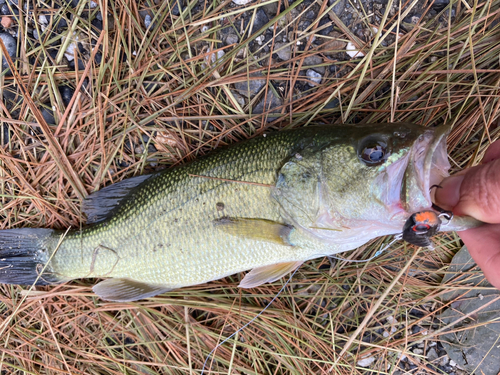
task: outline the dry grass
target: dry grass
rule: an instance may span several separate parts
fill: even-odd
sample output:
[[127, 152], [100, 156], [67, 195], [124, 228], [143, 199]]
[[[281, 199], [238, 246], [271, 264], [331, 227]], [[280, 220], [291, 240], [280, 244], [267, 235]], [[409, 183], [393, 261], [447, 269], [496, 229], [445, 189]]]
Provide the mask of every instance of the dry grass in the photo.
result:
[[[2, 76], [3, 88], [22, 82], [36, 103], [44, 102], [54, 109], [57, 125], [48, 125], [30, 110], [30, 100], [19, 101], [20, 121], [12, 120], [10, 111], [0, 107], [0, 120], [12, 133], [0, 151], [2, 229], [27, 226], [63, 228], [82, 225], [78, 198], [124, 178], [189, 161], [216, 148], [266, 131], [305, 125], [310, 122], [361, 122], [410, 121], [430, 126], [449, 121], [455, 125], [448, 145], [455, 171], [477, 163], [490, 142], [498, 137], [500, 24], [500, 1], [452, 0], [458, 16], [448, 27], [432, 21], [422, 21], [387, 47], [380, 44], [397, 31], [391, 28], [414, 3], [407, 2], [400, 13], [385, 15], [376, 35], [366, 44], [333, 19], [344, 40], [350, 40], [364, 50], [366, 58], [348, 61], [330, 61], [325, 48], [312, 45], [319, 19], [331, 13], [327, 1], [318, 1], [320, 17], [288, 44], [295, 47], [297, 40], [315, 48], [295, 52], [285, 64], [269, 58], [271, 51], [256, 61], [261, 52], [252, 53], [247, 46], [257, 35], [242, 31], [241, 12], [257, 10], [263, 2], [229, 10], [227, 1], [207, 1], [202, 11], [193, 15], [191, 1], [180, 16], [171, 15], [169, 2], [148, 3], [155, 15], [151, 29], [145, 29], [135, 0], [101, 0], [100, 5], [114, 16], [101, 33], [78, 14], [67, 22], [85, 44], [92, 38], [102, 46], [103, 61], [98, 67], [89, 59], [84, 70], [73, 72], [60, 67], [48, 53], [48, 39], [40, 47], [21, 38], [16, 77]], [[461, 246], [457, 236], [450, 234], [439, 237], [435, 252], [397, 245], [378, 259], [364, 264], [339, 262], [331, 269], [326, 258], [305, 263], [278, 299], [254, 323], [218, 349], [208, 362], [206, 373], [219, 374], [352, 374], [367, 371], [355, 365], [360, 358], [374, 354], [378, 360], [372, 366], [374, 373], [390, 373], [402, 352], [423, 370], [426, 360], [407, 353], [412, 342], [435, 340], [436, 316], [447, 307], [438, 297], [456, 284], [439, 285], [450, 259]], [[46, 374], [199, 374], [207, 356], [217, 344], [255, 316], [280, 289], [284, 280], [249, 290], [236, 289], [241, 274], [208, 284], [184, 289], [136, 303], [106, 303], [94, 297], [89, 280], [37, 290], [49, 292], [22, 299], [20, 287], [1, 285], [1, 373]], [[321, 54], [327, 67], [335, 62], [341, 74], [328, 74], [316, 88], [297, 96], [295, 85], [308, 79], [300, 72], [306, 56]], [[231, 91], [232, 85], [252, 77], [259, 71], [267, 82], [257, 99], [239, 105]], [[255, 114], [254, 107], [273, 90], [284, 99], [284, 105], [271, 111], [279, 120], [268, 124], [268, 113]], [[303, 3], [295, 1], [265, 26], [280, 25], [289, 34], [297, 27], [292, 10]], [[239, 44], [218, 49], [218, 30], [231, 25], [241, 36]], [[83, 88], [65, 108], [57, 88], [61, 83]], [[346, 256], [359, 259], [368, 258], [382, 243], [380, 239]], [[385, 338], [383, 330], [391, 331], [390, 315], [400, 322], [396, 332]], [[226, 51], [217, 64], [207, 63], [215, 50]], [[411, 332], [416, 324], [427, 327], [427, 335]], [[20, 25], [33, 14], [21, 13], [17, 21]], [[29, 59], [38, 59], [40, 66], [32, 70]], [[336, 98], [341, 106], [326, 105]], [[62, 13], [54, 8], [54, 20]], [[372, 318], [362, 322], [368, 312]]]

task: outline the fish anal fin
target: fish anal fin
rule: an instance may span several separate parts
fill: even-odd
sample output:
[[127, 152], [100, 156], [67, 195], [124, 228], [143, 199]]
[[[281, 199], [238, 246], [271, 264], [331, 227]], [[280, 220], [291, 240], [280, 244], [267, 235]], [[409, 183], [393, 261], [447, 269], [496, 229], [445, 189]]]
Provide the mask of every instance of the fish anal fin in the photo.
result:
[[146, 175], [138, 176], [126, 179], [106, 187], [96, 192], [91, 194], [82, 201], [82, 212], [86, 214], [87, 218], [87, 224], [93, 224], [104, 220], [111, 216], [111, 213], [119, 204], [132, 190], [151, 177], [155, 174]]
[[235, 218], [225, 217], [214, 221], [215, 226], [219, 229], [231, 235], [257, 240], [276, 243], [278, 244], [291, 246], [289, 239], [290, 232], [293, 230], [293, 227], [266, 219], [240, 218]]
[[112, 278], [101, 281], [91, 289], [101, 298], [105, 300], [119, 302], [130, 302], [155, 296], [166, 292], [172, 290], [166, 287], [159, 285], [152, 285], [125, 278]]
[[253, 269], [248, 273], [245, 276], [238, 286], [242, 288], [253, 288], [261, 285], [268, 282], [272, 282], [277, 280], [289, 273], [300, 267], [303, 261], [299, 261], [295, 262], [290, 262], [280, 263], [272, 265], [259, 267]]

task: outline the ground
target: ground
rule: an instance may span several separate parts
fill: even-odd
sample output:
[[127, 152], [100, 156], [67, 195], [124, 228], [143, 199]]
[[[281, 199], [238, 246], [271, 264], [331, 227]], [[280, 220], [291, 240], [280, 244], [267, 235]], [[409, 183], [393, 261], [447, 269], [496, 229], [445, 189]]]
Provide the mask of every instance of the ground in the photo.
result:
[[[90, 193], [122, 179], [188, 162], [217, 148], [260, 134], [316, 123], [377, 123], [391, 121], [409, 121], [432, 127], [447, 121], [454, 126], [448, 144], [453, 173], [479, 162], [488, 144], [498, 137], [500, 16], [499, 1], [444, 0], [403, 2], [385, 1], [192, 1], [72, 0], [29, 2], [21, 0], [0, 0], [0, 36], [5, 46], [2, 63], [0, 120], [2, 124], [0, 157], [2, 229], [25, 226], [58, 228], [77, 227], [83, 223], [79, 201]], [[242, 374], [401, 373], [468, 373], [465, 367], [449, 360], [439, 338], [457, 330], [439, 318], [450, 305], [441, 296], [453, 289], [471, 291], [452, 278], [441, 284], [453, 256], [462, 246], [455, 233], [437, 236], [435, 250], [422, 250], [399, 242], [377, 259], [364, 264], [320, 259], [306, 263], [274, 302], [254, 322], [213, 352], [205, 366], [205, 373]], [[0, 366], [2, 373], [143, 374], [199, 374], [207, 357], [219, 343], [257, 315], [284, 285], [285, 279], [250, 290], [237, 289], [241, 274], [207, 284], [180, 290], [135, 303], [105, 303], [90, 292], [95, 280], [74, 281], [60, 286], [27, 288], [4, 285], [0, 288], [2, 352]], [[369, 259], [387, 239], [380, 239], [344, 256], [350, 259]], [[481, 275], [473, 267], [465, 275]]]

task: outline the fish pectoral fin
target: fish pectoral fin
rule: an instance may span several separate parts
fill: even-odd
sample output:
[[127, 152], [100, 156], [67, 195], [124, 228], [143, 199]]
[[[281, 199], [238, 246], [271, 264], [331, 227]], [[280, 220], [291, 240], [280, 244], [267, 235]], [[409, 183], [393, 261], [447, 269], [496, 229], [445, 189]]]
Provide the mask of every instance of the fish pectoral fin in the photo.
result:
[[303, 261], [298, 261], [296, 262], [292, 262], [280, 263], [272, 265], [255, 268], [245, 275], [245, 276], [238, 286], [242, 288], [251, 288], [256, 287], [268, 282], [272, 282], [277, 280], [289, 273], [300, 267]]
[[152, 285], [125, 278], [111, 278], [100, 282], [91, 289], [101, 298], [105, 300], [119, 302], [128, 302], [148, 298], [171, 290], [173, 290], [160, 285]]
[[219, 229], [231, 235], [257, 240], [278, 243], [278, 244], [292, 246], [289, 240], [289, 235], [294, 228], [290, 226], [269, 220], [264, 219], [242, 218], [237, 218], [225, 217], [214, 221], [214, 225]]

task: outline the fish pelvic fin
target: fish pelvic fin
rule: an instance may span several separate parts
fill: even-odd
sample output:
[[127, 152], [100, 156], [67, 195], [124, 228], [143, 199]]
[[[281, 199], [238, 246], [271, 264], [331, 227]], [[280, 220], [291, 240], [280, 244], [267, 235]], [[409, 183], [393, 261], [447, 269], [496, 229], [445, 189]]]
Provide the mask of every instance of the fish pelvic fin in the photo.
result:
[[[54, 231], [50, 229], [26, 228], [22, 229], [0, 230], [0, 283], [23, 285], [46, 285], [66, 281], [56, 274], [51, 272], [50, 267], [46, 267], [50, 257], [49, 251], [46, 246], [48, 240], [52, 235]], [[41, 273], [45, 268], [45, 272]]]
[[158, 285], [152, 285], [126, 278], [111, 278], [102, 281], [92, 288], [97, 295], [104, 300], [118, 302], [129, 302], [143, 299], [155, 296], [172, 290], [173, 289]]
[[237, 218], [225, 217], [214, 221], [215, 227], [229, 234], [250, 239], [275, 243], [282, 245], [292, 246], [289, 240], [290, 233], [294, 228], [290, 226], [269, 220], [264, 219], [242, 218]]
[[303, 261], [298, 261], [296, 262], [290, 262], [280, 263], [272, 265], [254, 268], [248, 273], [245, 276], [238, 286], [242, 288], [253, 288], [261, 285], [268, 282], [272, 282], [277, 280], [281, 278], [287, 274], [293, 271], [302, 265]]

